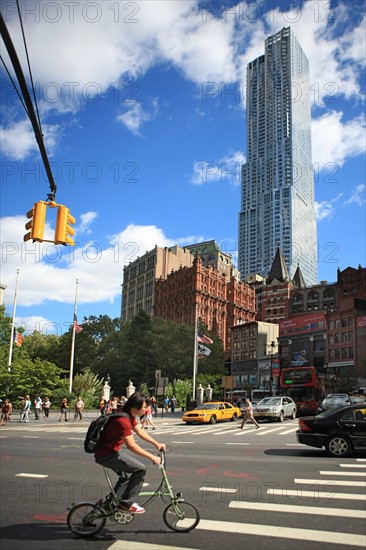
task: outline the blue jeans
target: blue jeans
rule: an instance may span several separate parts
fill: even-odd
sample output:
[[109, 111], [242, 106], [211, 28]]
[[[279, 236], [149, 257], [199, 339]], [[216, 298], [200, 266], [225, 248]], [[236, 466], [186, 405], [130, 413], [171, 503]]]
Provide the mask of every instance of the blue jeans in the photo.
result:
[[118, 452], [114, 452], [104, 457], [99, 458], [95, 458], [95, 461], [102, 466], [113, 470], [119, 477], [114, 489], [117, 496], [122, 503], [130, 506], [135, 503], [142, 486], [146, 472], [146, 466], [138, 460], [123, 451]]

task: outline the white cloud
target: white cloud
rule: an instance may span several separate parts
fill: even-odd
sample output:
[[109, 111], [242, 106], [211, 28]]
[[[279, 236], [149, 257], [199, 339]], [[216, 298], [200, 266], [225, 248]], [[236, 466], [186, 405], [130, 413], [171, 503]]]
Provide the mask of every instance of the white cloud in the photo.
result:
[[90, 227], [93, 222], [98, 216], [99, 215], [95, 212], [90, 211], [90, 212], [85, 213], [80, 215], [80, 222], [78, 225], [78, 234], [91, 234], [92, 232], [90, 228]]
[[30, 122], [24, 120], [15, 123], [11, 126], [7, 128], [1, 127], [1, 148], [4, 154], [8, 157], [17, 160], [21, 160], [28, 156], [33, 151], [37, 150], [37, 143], [34, 136]]
[[[15, 328], [24, 328], [25, 335], [32, 333], [35, 331], [40, 332], [44, 335], [58, 333], [61, 337], [61, 334], [67, 330], [71, 323], [66, 321], [61, 331], [59, 325], [44, 317], [35, 315], [33, 316], [15, 316]], [[71, 319], [71, 313], [70, 315], [70, 321]]]
[[[83, 3], [61, 3], [31, 0], [20, 4], [25, 22], [25, 30], [34, 78], [38, 83], [40, 103], [44, 113], [50, 109], [64, 113], [68, 110], [76, 111], [86, 102], [102, 97], [108, 87], [121, 85], [124, 80], [139, 77], [158, 64], [172, 65], [187, 79], [200, 86], [208, 82], [219, 85], [237, 83], [243, 93], [246, 63], [264, 52], [263, 38], [286, 26], [291, 26], [310, 62], [310, 89], [312, 101], [323, 110], [327, 96], [337, 102], [340, 97], [362, 99], [359, 79], [360, 69], [365, 63], [364, 19], [351, 28], [345, 14], [349, 13], [349, 4], [342, 4], [330, 11], [328, 1], [314, 3], [304, 2], [300, 9], [289, 9], [285, 11], [272, 7], [264, 18], [266, 4], [245, 2], [232, 6], [220, 17], [215, 5], [210, 3], [206, 6], [194, 1], [177, 0], [173, 2], [137, 1], [129, 3], [110, 1]], [[6, 131], [4, 152], [13, 158], [22, 159], [35, 148], [34, 140], [24, 122], [11, 133], [11, 127]], [[141, 135], [141, 125], [156, 116], [157, 110], [151, 114], [137, 102], [117, 118], [135, 135]], [[6, 22], [24, 68], [26, 63], [18, 19], [14, 4], [8, 3], [4, 11]], [[358, 137], [358, 128], [354, 127], [355, 135], [350, 135], [351, 128], [340, 120], [340, 130], [346, 129], [352, 141], [348, 148], [341, 144], [343, 150], [342, 163], [349, 154], [358, 154], [355, 142]], [[338, 133], [336, 146], [332, 149], [337, 150], [341, 137]]]
[[191, 182], [196, 185], [202, 185], [207, 183], [220, 181], [225, 184], [228, 180], [231, 185], [240, 185], [241, 179], [241, 167], [245, 162], [245, 155], [240, 151], [233, 151], [219, 160], [209, 161], [198, 161], [193, 164], [193, 174], [191, 178]]
[[[3, 154], [10, 158], [21, 161], [28, 157], [32, 153], [39, 150], [31, 124], [28, 120], [24, 120], [15, 122], [7, 127], [2, 126], [0, 129], [0, 143]], [[58, 142], [60, 135], [60, 127], [57, 125], [49, 125], [45, 124], [43, 129], [45, 146], [49, 155], [52, 156]]]
[[364, 184], [360, 184], [355, 187], [352, 194], [350, 198], [343, 203], [346, 205], [355, 204], [358, 206], [363, 206], [366, 204], [365, 193], [365, 186]]
[[[56, 246], [50, 243], [22, 243], [26, 220], [25, 216], [1, 217], [1, 283], [7, 286], [4, 296], [4, 302], [8, 307], [13, 301], [15, 286], [16, 270], [20, 269], [18, 295], [18, 306], [34, 306], [50, 301], [73, 304], [75, 297], [75, 281], [79, 279], [78, 294], [78, 303], [83, 304], [107, 301], [111, 303], [120, 297], [124, 267], [156, 246], [167, 247], [177, 244], [192, 244], [192, 237], [168, 238], [160, 228], [154, 225], [144, 226], [130, 224], [122, 231], [108, 238], [108, 247], [102, 247], [98, 242], [90, 241], [77, 248]], [[94, 213], [84, 215], [91, 220]]]
[[312, 152], [313, 163], [318, 163], [321, 171], [329, 163], [335, 163], [342, 166], [348, 158], [356, 156], [365, 152], [365, 118], [363, 115], [349, 121], [342, 122], [343, 112], [332, 111], [312, 121]]
[[143, 123], [152, 120], [157, 116], [158, 110], [158, 102], [156, 98], [152, 101], [152, 111], [150, 112], [144, 111], [140, 103], [132, 103], [123, 114], [117, 116], [117, 120], [123, 123], [126, 127], [129, 130], [135, 135], [141, 135], [140, 130]]
[[328, 201], [319, 201], [321, 202], [316, 201], [315, 204], [316, 217], [319, 222], [325, 219], [332, 219], [335, 209], [335, 204], [339, 201], [343, 194], [341, 193], [332, 199]]

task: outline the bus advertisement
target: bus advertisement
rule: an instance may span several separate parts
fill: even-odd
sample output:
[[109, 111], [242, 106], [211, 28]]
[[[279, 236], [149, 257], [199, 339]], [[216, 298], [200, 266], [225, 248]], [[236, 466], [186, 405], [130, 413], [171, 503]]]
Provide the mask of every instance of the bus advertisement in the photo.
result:
[[283, 368], [281, 372], [280, 381], [280, 385], [281, 391], [294, 400], [297, 405], [297, 416], [315, 415], [317, 408], [325, 393], [324, 382], [317, 373], [314, 366], [301, 367]]

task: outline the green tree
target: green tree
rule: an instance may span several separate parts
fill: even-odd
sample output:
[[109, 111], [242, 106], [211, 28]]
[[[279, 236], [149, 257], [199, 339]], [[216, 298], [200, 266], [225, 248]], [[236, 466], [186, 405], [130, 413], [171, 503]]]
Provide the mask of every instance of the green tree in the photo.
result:
[[83, 401], [86, 407], [96, 407], [103, 392], [103, 380], [100, 380], [97, 375], [93, 373], [87, 368], [83, 374], [78, 374], [74, 377], [73, 382], [73, 392], [74, 400], [76, 395], [81, 395]]

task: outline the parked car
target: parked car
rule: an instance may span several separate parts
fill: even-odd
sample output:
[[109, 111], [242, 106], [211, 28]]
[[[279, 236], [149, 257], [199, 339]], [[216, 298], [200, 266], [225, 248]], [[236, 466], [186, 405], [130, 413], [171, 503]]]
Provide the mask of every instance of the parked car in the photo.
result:
[[329, 409], [332, 409], [340, 407], [351, 404], [350, 397], [346, 394], [329, 394], [319, 405], [317, 409], [317, 414]]
[[363, 403], [365, 403], [366, 401], [366, 397], [361, 395], [351, 395], [350, 398], [352, 404]]
[[296, 433], [297, 441], [303, 444], [319, 448], [325, 448], [329, 455], [335, 457], [345, 457], [353, 451], [363, 450], [366, 451], [366, 404], [361, 404], [349, 405], [333, 409], [329, 409], [318, 415], [299, 419], [299, 428]]
[[206, 402], [199, 406], [193, 410], [185, 412], [181, 419], [188, 424], [199, 423], [207, 423], [214, 424], [219, 421], [229, 420], [234, 421], [240, 417], [241, 413], [240, 409], [227, 402]]
[[263, 399], [254, 407], [253, 414], [255, 418], [272, 419], [277, 420], [281, 422], [288, 417], [294, 419], [296, 418], [296, 414], [297, 408], [295, 403], [290, 397], [282, 396], [274, 396], [272, 397], [266, 397]]

